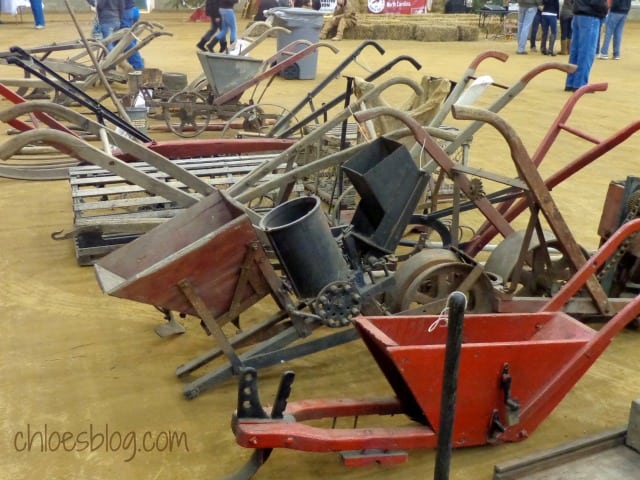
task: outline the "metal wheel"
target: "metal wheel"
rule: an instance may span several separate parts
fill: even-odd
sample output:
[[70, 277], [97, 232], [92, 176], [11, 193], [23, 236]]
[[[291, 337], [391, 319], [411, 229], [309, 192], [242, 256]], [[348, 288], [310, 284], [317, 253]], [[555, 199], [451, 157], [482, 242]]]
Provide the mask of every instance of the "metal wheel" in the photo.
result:
[[[209, 123], [211, 114], [211, 107], [204, 96], [197, 92], [191, 91], [185, 91], [177, 93], [170, 98], [168, 104], [163, 109], [163, 113], [165, 121], [170, 130], [177, 135], [186, 138], [195, 137], [204, 131], [207, 127]], [[178, 123], [174, 123], [177, 117]]]
[[458, 258], [452, 251], [443, 249], [425, 249], [420, 251], [399, 265], [394, 276], [395, 284], [386, 297], [385, 302], [388, 307], [394, 314], [402, 310], [402, 301], [404, 293], [417, 276], [436, 265], [443, 263], [457, 262]]
[[[536, 236], [532, 239], [526, 253], [525, 262], [521, 271], [516, 276], [515, 271], [524, 238], [524, 232], [519, 231], [503, 240], [491, 254], [486, 263], [486, 270], [496, 274], [506, 281], [512, 281], [518, 276], [518, 284], [509, 288], [516, 296], [539, 296], [548, 297], [553, 296], [572, 275], [574, 270], [561, 248], [561, 244], [551, 232], [544, 232], [545, 242], [541, 245]], [[582, 249], [586, 259], [589, 253]]]
[[[471, 265], [459, 262], [451, 262], [437, 264], [419, 273], [402, 294], [399, 300], [400, 311], [412, 310], [420, 308], [420, 314], [439, 314], [445, 306], [449, 294], [456, 290], [460, 290], [462, 282], [470, 275], [474, 267]], [[487, 313], [493, 311], [493, 286], [488, 276], [482, 273], [471, 286], [463, 291], [468, 300], [467, 311], [474, 313]]]
[[[241, 109], [232, 116], [224, 125], [221, 135], [224, 138], [236, 138], [237, 136], [234, 127], [242, 122], [242, 130], [258, 136], [265, 136], [277, 122], [281, 118], [290, 113], [285, 107], [274, 104], [256, 104], [254, 105], [249, 105]], [[297, 122], [294, 116], [293, 120]]]

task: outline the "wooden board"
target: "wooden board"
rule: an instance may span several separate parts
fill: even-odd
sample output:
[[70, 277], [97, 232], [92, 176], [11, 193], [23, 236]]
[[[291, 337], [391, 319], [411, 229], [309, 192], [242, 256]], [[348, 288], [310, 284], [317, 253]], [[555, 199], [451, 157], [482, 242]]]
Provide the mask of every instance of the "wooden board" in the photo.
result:
[[[182, 211], [176, 204], [162, 197], [150, 194], [141, 187], [131, 183], [105, 169], [91, 165], [70, 168], [69, 176], [74, 216], [75, 248], [77, 261], [81, 265], [91, 265], [97, 259], [139, 236]], [[205, 159], [189, 159], [175, 160], [175, 163], [219, 189], [225, 189], [259, 165], [273, 157], [272, 153]], [[164, 181], [184, 190], [185, 186], [167, 174], [143, 162], [136, 162], [130, 164], [146, 174]], [[269, 181], [275, 173], [263, 177], [263, 181]]]

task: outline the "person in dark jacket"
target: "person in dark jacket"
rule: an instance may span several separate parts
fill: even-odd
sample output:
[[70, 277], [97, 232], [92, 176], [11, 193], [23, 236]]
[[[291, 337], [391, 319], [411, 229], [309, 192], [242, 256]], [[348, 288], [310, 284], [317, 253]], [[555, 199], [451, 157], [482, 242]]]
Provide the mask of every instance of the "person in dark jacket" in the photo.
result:
[[624, 28], [631, 5], [631, 0], [612, 0], [609, 12], [605, 20], [605, 34], [601, 49], [599, 58], [607, 60], [610, 41], [613, 36], [613, 56], [614, 60], [619, 60], [622, 36]]
[[211, 40], [206, 47], [209, 52], [212, 52], [216, 44], [220, 41], [221, 47], [221, 51], [227, 51], [226, 36], [229, 31], [229, 42], [232, 47], [235, 44], [237, 35], [237, 27], [234, 6], [237, 2], [237, 0], [220, 0], [219, 5], [219, 10], [221, 22], [220, 30]]
[[[103, 38], [106, 39], [119, 29], [124, 13], [124, 0], [88, 0], [88, 3], [96, 8], [98, 22], [100, 26], [100, 30]], [[111, 43], [107, 45], [107, 49], [110, 50], [114, 47]]]
[[560, 6], [559, 5], [559, 0], [543, 0], [543, 4], [540, 9], [541, 13], [541, 24], [542, 28], [541, 47], [541, 53], [545, 55], [556, 56], [554, 46], [557, 34], [557, 23]]
[[601, 21], [606, 16], [608, 8], [606, 0], [574, 0], [574, 6], [573, 10], [574, 16], [572, 26], [572, 38], [569, 59], [569, 63], [577, 65], [577, 69], [572, 73], [568, 73], [565, 85], [565, 91], [574, 91], [588, 83], [590, 71], [594, 61]]
[[197, 44], [197, 48], [202, 51], [206, 51], [206, 45], [216, 33], [219, 30], [221, 21], [220, 17], [219, 8], [219, 0], [206, 0], [205, 7], [205, 11], [206, 15], [210, 18], [210, 27]]

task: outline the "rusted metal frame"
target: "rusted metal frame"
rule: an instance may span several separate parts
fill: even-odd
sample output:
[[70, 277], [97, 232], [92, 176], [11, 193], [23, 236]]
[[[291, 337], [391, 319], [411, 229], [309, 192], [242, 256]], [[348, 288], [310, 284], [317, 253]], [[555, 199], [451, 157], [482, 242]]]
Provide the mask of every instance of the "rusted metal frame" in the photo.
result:
[[188, 279], [183, 279], [178, 284], [179, 288], [195, 309], [199, 317], [204, 323], [209, 331], [214, 337], [218, 344], [225, 354], [231, 365], [234, 373], [238, 374], [242, 364], [233, 347], [229, 344], [228, 340], [221, 327], [206, 306], [202, 298], [198, 295]]
[[[227, 192], [241, 202], [247, 202], [301, 177], [303, 171], [306, 174], [344, 162], [354, 153], [359, 146], [354, 146], [347, 150], [323, 158], [302, 167], [298, 167], [289, 172], [285, 172], [281, 179], [263, 184], [255, 188], [255, 186], [259, 179], [266, 175], [278, 165], [289, 162], [293, 158], [301, 151], [319, 140], [329, 131], [352, 114], [352, 110], [344, 110], [331, 120], [323, 124], [281, 153], [275, 158], [254, 170], [228, 189]], [[383, 82], [361, 98], [351, 105], [353, 109], [358, 108], [373, 95], [377, 95], [383, 90], [397, 84], [403, 84], [408, 86], [418, 93], [422, 92], [422, 88], [413, 80], [401, 77], [397, 77]]]
[[148, 136], [114, 113], [105, 107], [71, 82], [68, 81], [45, 64], [34, 58], [28, 55], [25, 51], [18, 47], [11, 47], [11, 50], [15, 52], [16, 56], [6, 58], [9, 63], [17, 65], [46, 82], [68, 97], [76, 101], [86, 107], [92, 110], [100, 121], [106, 120], [119, 127], [129, 134], [142, 141], [147, 142], [152, 140]]
[[262, 94], [258, 97], [261, 98], [264, 93], [277, 74], [289, 66], [314, 52], [321, 47], [326, 47], [334, 53], [338, 52], [337, 48], [331, 44], [325, 43], [316, 43], [308, 46], [299, 52], [292, 55], [281, 62], [271, 67], [255, 77], [246, 82], [231, 89], [213, 100], [212, 105], [219, 106], [231, 101], [239, 96], [250, 88], [257, 85], [264, 80], [268, 78], [270, 79]]
[[[206, 195], [212, 192], [214, 188], [196, 176], [191, 174], [162, 155], [151, 150], [143, 145], [113, 131], [109, 131], [108, 134], [112, 142], [123, 151], [142, 161], [146, 162], [183, 183], [201, 195]], [[15, 105], [0, 111], [0, 120], [5, 122], [30, 112], [45, 112], [62, 118], [93, 134], [98, 135], [103, 126], [81, 114], [64, 106], [45, 101], [31, 101]], [[142, 186], [137, 180], [142, 176], [137, 170], [133, 169], [136, 178], [129, 178], [120, 173], [114, 171], [111, 163], [98, 163], [98, 165]], [[44, 133], [40, 134], [31, 132], [37, 138], [42, 135], [42, 140], [50, 141], [51, 136]], [[86, 150], [77, 149], [72, 150], [79, 155]], [[77, 158], [95, 163], [89, 158], [81, 157]], [[68, 143], [64, 141], [63, 145], [70, 147]], [[9, 156], [13, 155], [18, 150], [14, 150]], [[74, 143], [74, 145], [83, 145], [83, 143]], [[165, 197], [172, 201], [175, 199]]]
[[[624, 141], [637, 131], [640, 130], [640, 122], [635, 122], [624, 128], [623, 139], [616, 134], [584, 154], [577, 159], [546, 179], [545, 184], [550, 191], [552, 189], [613, 148]], [[465, 251], [471, 255], [476, 255], [495, 235], [496, 233], [489, 224], [481, 235], [477, 235], [465, 245]], [[515, 201], [509, 210], [504, 213], [505, 218], [511, 221], [527, 208], [526, 200], [520, 199]], [[611, 143], [608, 141], [615, 137], [615, 142]]]
[[[538, 235], [538, 240], [540, 245], [546, 252], [545, 243], [545, 239], [539, 221], [539, 209], [534, 200], [528, 191], [526, 197], [528, 201], [531, 214], [523, 238], [518, 257], [514, 265], [509, 286], [504, 293], [510, 294], [514, 293], [520, 280], [526, 260], [534, 229]], [[506, 283], [510, 279], [503, 279]]]
[[[323, 103], [321, 107], [313, 111], [308, 115], [286, 130], [280, 133], [275, 134], [276, 138], [285, 138], [295, 131], [299, 130], [314, 120], [318, 123], [317, 119], [322, 115], [326, 115], [328, 111], [338, 105], [345, 100], [346, 93], [344, 92], [328, 101]], [[423, 67], [415, 59], [407, 55], [401, 55], [381, 67], [366, 77], [365, 81], [372, 82], [393, 68], [398, 63], [402, 61], [407, 61], [418, 70]], [[273, 128], [267, 135], [272, 136]]]
[[[494, 113], [474, 107], [460, 106], [452, 106], [454, 118], [466, 120], [479, 120], [487, 122], [497, 129], [506, 141], [510, 149], [512, 159], [521, 178], [529, 187], [534, 202], [542, 212], [561, 246], [561, 250], [566, 254], [570, 262], [576, 271], [585, 263], [586, 259], [545, 184], [536, 167], [531, 160], [520, 138], [512, 127], [503, 119]], [[603, 314], [613, 313], [608, 303], [608, 297], [595, 276], [587, 279], [586, 286], [595, 303]]]
[[[532, 156], [532, 160], [535, 165], [539, 166], [554, 143], [562, 130], [598, 145], [602, 142], [595, 138], [568, 126], [566, 122], [569, 118], [576, 104], [583, 95], [600, 91], [604, 91], [608, 88], [606, 83], [599, 84], [590, 84], [582, 87], [571, 95], [548, 130], [545, 136]], [[478, 230], [474, 236], [467, 244], [466, 251], [472, 255], [476, 254], [495, 236], [496, 232], [490, 223], [485, 222]], [[501, 213], [503, 213], [510, 222], [526, 208], [523, 200], [518, 202], [517, 207], [514, 206], [515, 200], [504, 202], [497, 207]], [[547, 183], [547, 188], [552, 189], [552, 186]], [[575, 162], [563, 168], [563, 170], [575, 163]], [[511, 210], [512, 205], [515, 209]]]
[[288, 113], [275, 124], [268, 134], [270, 136], [280, 137], [282, 127], [287, 125], [291, 119], [307, 105], [313, 106], [313, 99], [317, 95], [330, 83], [337, 78], [342, 71], [356, 59], [367, 46], [372, 46], [377, 50], [379, 54], [384, 55], [385, 51], [378, 43], [372, 40], [367, 40], [363, 42], [328, 75], [309, 92], [297, 105], [290, 109]]
[[[302, 338], [293, 325], [238, 356], [243, 367], [250, 367], [258, 369], [279, 364], [283, 362], [321, 351], [350, 342], [360, 337], [354, 327], [347, 327], [336, 333], [310, 340], [289, 347], [287, 346]], [[183, 390], [185, 396], [190, 399], [232, 377], [234, 373], [232, 365], [224, 365], [187, 385]]]
[[[576, 65], [564, 64], [556, 62], [550, 62], [536, 66], [526, 74], [517, 82], [510, 87], [495, 101], [486, 110], [496, 113], [510, 103], [528, 84], [534, 78], [545, 71], [552, 70], [558, 70], [561, 72], [570, 73], [575, 71]], [[455, 139], [450, 140], [450, 142], [445, 148], [446, 154], [451, 154], [471, 139], [476, 132], [483, 126], [483, 122], [475, 121], [459, 132]], [[436, 124], [432, 121], [431, 127], [435, 128], [439, 127], [442, 122]], [[440, 135], [431, 134], [439, 138]], [[412, 148], [417, 148], [417, 145]]]
[[145, 174], [124, 162], [90, 145], [77, 137], [61, 132], [53, 130], [38, 129], [24, 132], [0, 145], [0, 158], [8, 159], [23, 147], [36, 141], [44, 141], [51, 144], [64, 144], [79, 157], [100, 166], [135, 183], [150, 192], [174, 202], [180, 207], [185, 208], [197, 202], [197, 198], [162, 181]]
[[[520, 422], [523, 428], [530, 431], [529, 426], [535, 426], [547, 416], [566, 394], [568, 390], [567, 385], [573, 386], [596, 360], [619, 331], [640, 315], [640, 296], [637, 296], [627, 304], [593, 336], [591, 340], [575, 353], [572, 359], [562, 366], [556, 374], [520, 412]], [[640, 231], [640, 220], [634, 220], [625, 224], [613, 234], [598, 251], [564, 286], [543, 308], [542, 311], [556, 311], [585, 284], [617, 249], [621, 243], [633, 233]]]
[[[8, 124], [21, 131], [30, 130], [38, 125], [35, 119], [39, 120], [49, 127], [66, 133], [75, 135], [75, 133], [49, 115], [38, 111], [31, 111], [27, 113], [32, 119], [34, 126], [31, 126], [14, 117], [14, 118], [7, 121]], [[0, 84], [0, 94], [5, 98], [14, 104], [26, 103], [26, 99], [21, 96], [1, 83]]]
[[[253, 337], [259, 337], [287, 318], [288, 314], [281, 310], [262, 321], [259, 324], [241, 332], [229, 338], [229, 343], [235, 348], [248, 344]], [[176, 368], [176, 376], [181, 377], [195, 371], [219, 357], [223, 352], [218, 346]]]

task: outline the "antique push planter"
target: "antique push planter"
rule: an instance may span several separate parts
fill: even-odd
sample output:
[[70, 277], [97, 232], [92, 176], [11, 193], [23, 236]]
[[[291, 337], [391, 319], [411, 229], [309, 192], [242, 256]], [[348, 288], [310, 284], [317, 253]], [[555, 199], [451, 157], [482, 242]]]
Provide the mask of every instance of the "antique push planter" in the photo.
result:
[[[394, 452], [399, 449], [436, 447], [438, 437], [438, 420], [441, 415], [442, 370], [445, 354], [446, 329], [439, 326], [440, 316], [358, 317], [353, 322], [395, 393], [395, 398], [376, 398], [368, 400], [339, 399], [296, 402], [285, 407], [293, 376], [286, 373], [271, 416], [259, 405], [255, 372], [249, 371], [241, 378], [238, 409], [234, 417], [233, 427], [237, 442], [242, 446], [257, 449], [249, 463], [234, 478], [249, 478], [266, 459], [274, 447], [320, 452], [342, 452], [347, 464], [356, 465], [373, 462], [397, 462], [405, 457]], [[469, 314], [464, 319], [457, 386], [457, 407], [453, 424], [452, 445], [459, 447], [518, 441], [528, 438], [596, 360], [617, 333], [640, 314], [640, 296], [629, 302], [600, 330], [595, 331], [559, 310], [584, 285], [587, 278], [602, 267], [623, 241], [640, 230], [640, 219], [622, 226], [539, 312], [518, 314]], [[330, 429], [302, 424], [305, 420], [348, 416], [387, 415], [403, 413], [415, 422], [412, 426], [372, 428]]]

